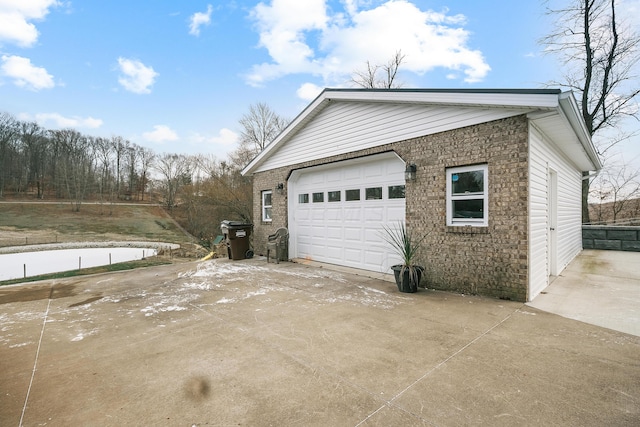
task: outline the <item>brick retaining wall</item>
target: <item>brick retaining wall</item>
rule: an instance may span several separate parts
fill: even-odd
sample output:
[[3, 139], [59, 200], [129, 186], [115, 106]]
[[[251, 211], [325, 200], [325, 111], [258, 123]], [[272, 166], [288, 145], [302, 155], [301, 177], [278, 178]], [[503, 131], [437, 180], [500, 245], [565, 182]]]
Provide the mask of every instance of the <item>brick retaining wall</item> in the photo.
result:
[[633, 251], [640, 252], [640, 227], [636, 226], [620, 226], [598, 225], [583, 225], [582, 229], [583, 249], [590, 249], [612, 250], [625, 251]]

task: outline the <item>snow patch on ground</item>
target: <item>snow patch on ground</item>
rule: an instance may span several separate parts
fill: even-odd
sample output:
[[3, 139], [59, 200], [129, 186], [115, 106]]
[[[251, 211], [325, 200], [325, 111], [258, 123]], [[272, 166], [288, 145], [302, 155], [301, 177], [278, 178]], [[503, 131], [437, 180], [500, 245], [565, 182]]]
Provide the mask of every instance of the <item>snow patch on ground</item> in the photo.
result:
[[178, 275], [180, 277], [193, 277], [216, 278], [226, 278], [231, 275], [250, 274], [267, 272], [270, 270], [264, 267], [240, 263], [224, 262], [206, 262], [198, 264], [195, 272], [189, 272]]
[[34, 343], [30, 341], [28, 342], [27, 342], [16, 344], [9, 345], [9, 348], [17, 348], [29, 345], [34, 344]]
[[192, 290], [207, 291], [214, 289], [220, 289], [223, 285], [219, 283], [209, 283], [205, 282], [193, 283], [186, 283], [182, 285], [182, 289], [188, 290]]
[[81, 341], [87, 337], [94, 335], [98, 333], [98, 329], [97, 328], [89, 331], [83, 331], [78, 333], [75, 337], [71, 338], [71, 342], [76, 342]]
[[283, 270], [279, 273], [294, 277], [297, 277], [305, 279], [329, 279], [334, 280], [340, 283], [347, 283], [347, 281], [342, 274], [336, 272], [324, 270], [318, 270], [317, 272], [297, 271]]
[[235, 303], [240, 301], [245, 300], [258, 296], [262, 296], [266, 295], [271, 292], [280, 292], [284, 291], [288, 292], [292, 291], [288, 288], [273, 286], [264, 286], [255, 291], [249, 292], [240, 297], [234, 298], [228, 297], [224, 297], [217, 301], [216, 300], [216, 304], [228, 304]]
[[313, 296], [312, 298], [317, 302], [322, 303], [333, 303], [346, 302], [351, 303], [354, 305], [360, 305], [379, 308], [388, 309], [392, 308], [396, 305], [400, 304], [401, 301], [396, 297], [378, 289], [358, 285], [351, 289], [349, 293], [327, 293]]

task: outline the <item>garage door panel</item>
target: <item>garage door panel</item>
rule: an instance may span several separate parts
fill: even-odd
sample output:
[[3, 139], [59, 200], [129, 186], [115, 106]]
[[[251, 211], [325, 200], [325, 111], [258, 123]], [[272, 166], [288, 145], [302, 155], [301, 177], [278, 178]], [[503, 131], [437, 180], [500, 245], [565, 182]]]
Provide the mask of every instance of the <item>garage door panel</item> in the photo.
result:
[[384, 251], [378, 250], [366, 250], [365, 253], [365, 258], [364, 263], [369, 266], [380, 267], [383, 263], [385, 255]]
[[345, 248], [344, 253], [344, 257], [346, 262], [348, 262], [353, 265], [353, 264], [358, 263], [362, 263], [363, 257], [363, 250], [350, 248]]
[[327, 238], [331, 240], [337, 240], [341, 242], [342, 242], [343, 238], [343, 231], [342, 227], [336, 226], [328, 226], [326, 230], [327, 230]]
[[326, 182], [330, 184], [333, 183], [342, 181], [342, 171], [340, 170], [334, 170], [336, 171], [331, 171], [326, 173]]
[[319, 244], [323, 242], [326, 236], [325, 228], [321, 226], [310, 226], [311, 234], [315, 244]]
[[391, 222], [404, 221], [405, 215], [405, 210], [404, 206], [391, 206], [387, 208], [387, 222]]
[[345, 169], [343, 175], [345, 182], [352, 182], [356, 181], [357, 182], [361, 180], [362, 173], [360, 169], [350, 168], [352, 169]]
[[363, 213], [363, 208], [359, 207], [345, 207], [343, 210], [343, 217], [344, 221], [354, 221], [358, 222], [362, 221]]
[[302, 209], [298, 208], [300, 209], [296, 209], [294, 217], [296, 221], [300, 221], [309, 220], [310, 216], [310, 212], [311, 213], [309, 209]]
[[363, 229], [359, 227], [358, 228], [352, 227], [344, 227], [344, 236], [345, 242], [350, 243], [354, 243], [354, 242], [358, 243], [362, 242], [362, 239]]
[[[391, 153], [360, 159], [336, 163], [326, 167], [309, 168], [294, 175], [290, 183], [290, 194], [297, 195], [290, 202], [290, 223], [292, 242], [292, 256], [309, 258], [314, 260], [376, 271], [388, 271], [390, 255], [381, 232], [383, 225], [390, 225], [389, 221], [405, 220], [405, 199], [388, 199], [388, 185], [404, 185], [404, 162]], [[382, 200], [366, 200], [366, 188], [382, 186]], [[346, 200], [346, 190], [359, 190], [360, 200]], [[329, 192], [340, 191], [340, 200], [328, 202]], [[298, 194], [309, 194], [310, 203], [298, 203]], [[313, 203], [313, 193], [323, 193], [323, 201]]]
[[301, 242], [299, 243], [298, 244], [298, 250], [299, 256], [303, 258], [310, 254], [311, 254], [312, 246], [307, 243]]
[[384, 241], [383, 230], [382, 228], [369, 228], [364, 230], [364, 242], [368, 245], [380, 245], [381, 242]]
[[378, 178], [383, 176], [384, 174], [385, 169], [383, 164], [373, 164], [365, 166], [364, 170], [364, 174], [365, 178]]
[[385, 208], [382, 206], [378, 206], [374, 207], [372, 206], [364, 211], [364, 222], [370, 222], [379, 223], [385, 219], [384, 214]]
[[341, 221], [342, 217], [342, 209], [338, 207], [339, 208], [329, 208], [325, 210], [325, 214], [324, 217], [325, 221]]
[[337, 260], [342, 260], [343, 256], [343, 247], [339, 245], [329, 245], [331, 246], [327, 246], [327, 257], [328, 259]]

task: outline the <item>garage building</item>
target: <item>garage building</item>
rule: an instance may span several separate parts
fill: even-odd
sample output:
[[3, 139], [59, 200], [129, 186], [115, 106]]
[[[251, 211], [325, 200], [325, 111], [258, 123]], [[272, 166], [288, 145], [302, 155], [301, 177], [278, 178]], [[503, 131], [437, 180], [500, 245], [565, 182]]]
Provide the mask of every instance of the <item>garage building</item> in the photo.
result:
[[290, 230], [289, 257], [345, 266], [386, 274], [398, 260], [383, 239], [383, 228], [402, 222], [414, 233], [425, 237], [420, 263], [426, 267], [424, 283], [427, 287], [524, 301], [533, 299], [581, 250], [581, 186], [583, 171], [597, 171], [601, 165], [572, 94], [555, 90], [535, 90], [325, 89], [298, 117], [242, 171], [254, 177], [254, 246], [257, 253], [265, 253], [267, 236], [282, 226]]

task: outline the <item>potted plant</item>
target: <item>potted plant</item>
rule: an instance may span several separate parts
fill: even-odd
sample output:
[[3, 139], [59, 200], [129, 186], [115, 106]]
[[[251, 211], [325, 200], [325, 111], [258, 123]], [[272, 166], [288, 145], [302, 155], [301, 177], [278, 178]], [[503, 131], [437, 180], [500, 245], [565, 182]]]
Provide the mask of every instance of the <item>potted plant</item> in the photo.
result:
[[400, 221], [396, 226], [392, 227], [383, 226], [385, 232], [383, 236], [386, 242], [390, 244], [392, 248], [402, 260], [403, 264], [394, 265], [390, 267], [394, 272], [395, 280], [399, 291], [409, 293], [417, 291], [422, 275], [424, 271], [424, 267], [415, 264], [417, 255], [420, 249], [424, 237], [417, 238], [407, 231], [406, 225]]

